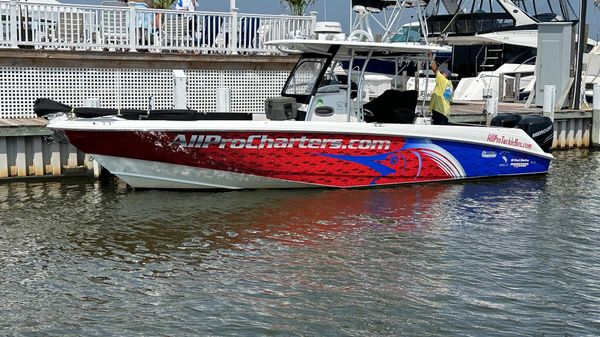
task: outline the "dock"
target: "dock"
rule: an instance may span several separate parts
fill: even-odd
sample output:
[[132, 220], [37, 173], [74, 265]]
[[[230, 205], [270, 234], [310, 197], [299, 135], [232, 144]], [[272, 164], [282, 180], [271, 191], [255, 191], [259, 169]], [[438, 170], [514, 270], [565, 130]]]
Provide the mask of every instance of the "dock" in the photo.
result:
[[[552, 148], [557, 150], [560, 149], [587, 148], [592, 145], [592, 129], [600, 131], [600, 125], [594, 126], [592, 117], [593, 113], [593, 109], [569, 110], [556, 110], [552, 115], [554, 122], [554, 140]], [[485, 106], [485, 102], [470, 102], [468, 103], [454, 103], [452, 106], [452, 113], [449, 122], [460, 123], [486, 124]], [[541, 107], [526, 107], [524, 103], [500, 102], [498, 105], [498, 113], [515, 113], [523, 116], [530, 115], [545, 115]]]
[[68, 143], [62, 143], [51, 141], [52, 131], [46, 128], [47, 121], [40, 118], [21, 118], [17, 119], [0, 119], [0, 178], [15, 178], [40, 177], [74, 175], [94, 175], [94, 166], [87, 156]]

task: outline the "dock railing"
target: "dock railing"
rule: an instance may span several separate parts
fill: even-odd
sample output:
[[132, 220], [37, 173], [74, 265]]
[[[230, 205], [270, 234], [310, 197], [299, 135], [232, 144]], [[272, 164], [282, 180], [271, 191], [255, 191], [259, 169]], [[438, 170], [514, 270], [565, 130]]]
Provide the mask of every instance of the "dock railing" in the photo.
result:
[[180, 52], [242, 54], [246, 53], [267, 54], [279, 54], [277, 48], [264, 44], [271, 40], [286, 38], [310, 38], [313, 34], [317, 15], [299, 16], [244, 14], [234, 9], [230, 12], [194, 12], [140, 8], [133, 5], [112, 1], [100, 6], [38, 3], [0, 0], [0, 48], [20, 48], [60, 50], [80, 50], [150, 52]]

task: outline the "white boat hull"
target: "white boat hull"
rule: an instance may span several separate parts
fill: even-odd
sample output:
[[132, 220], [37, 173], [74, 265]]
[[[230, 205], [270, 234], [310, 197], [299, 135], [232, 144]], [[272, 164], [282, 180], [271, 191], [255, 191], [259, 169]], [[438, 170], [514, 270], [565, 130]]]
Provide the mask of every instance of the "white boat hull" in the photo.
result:
[[209, 121], [186, 122], [170, 121], [129, 121], [114, 117], [53, 121], [49, 127], [63, 132], [76, 147], [94, 157], [100, 165], [132, 186], [138, 188], [195, 189], [240, 189], [328, 187], [348, 188], [515, 175], [538, 174], [547, 172], [552, 156], [542, 151], [536, 143], [520, 129], [452, 126], [352, 123], [339, 122]]

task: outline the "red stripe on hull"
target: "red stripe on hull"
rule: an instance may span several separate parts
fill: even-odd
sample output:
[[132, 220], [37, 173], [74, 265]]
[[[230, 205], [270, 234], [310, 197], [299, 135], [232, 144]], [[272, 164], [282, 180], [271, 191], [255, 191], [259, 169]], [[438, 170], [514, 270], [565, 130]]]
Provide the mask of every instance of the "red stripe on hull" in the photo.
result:
[[364, 135], [263, 132], [159, 132], [133, 131], [111, 132], [81, 131], [65, 131], [66, 135], [74, 146], [87, 153], [137, 159], [247, 174], [290, 181], [336, 187], [349, 187], [443, 180], [451, 178], [440, 166], [437, 162], [415, 149], [402, 150], [404, 139], [399, 137]]

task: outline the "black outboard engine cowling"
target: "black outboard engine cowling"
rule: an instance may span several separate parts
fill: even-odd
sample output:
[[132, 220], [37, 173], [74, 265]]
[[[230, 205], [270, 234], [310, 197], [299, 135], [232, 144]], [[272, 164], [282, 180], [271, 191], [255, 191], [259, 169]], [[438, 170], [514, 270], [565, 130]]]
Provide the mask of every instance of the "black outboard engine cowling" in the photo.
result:
[[518, 124], [518, 127], [523, 130], [546, 152], [550, 152], [551, 147], [553, 142], [554, 133], [553, 122], [549, 117], [538, 115], [532, 115], [524, 117]]
[[522, 116], [517, 114], [509, 113], [499, 113], [490, 122], [491, 126], [495, 126], [512, 128], [517, 127], [518, 123], [522, 120]]

